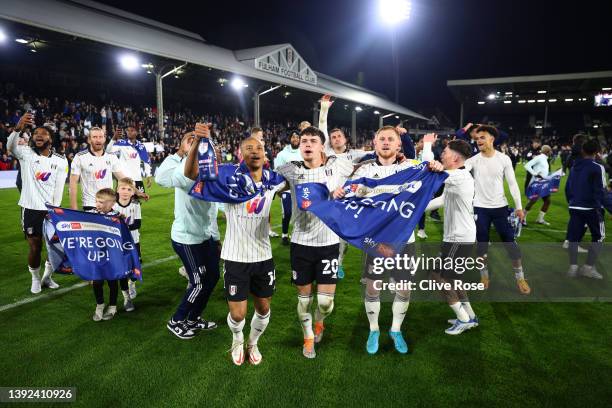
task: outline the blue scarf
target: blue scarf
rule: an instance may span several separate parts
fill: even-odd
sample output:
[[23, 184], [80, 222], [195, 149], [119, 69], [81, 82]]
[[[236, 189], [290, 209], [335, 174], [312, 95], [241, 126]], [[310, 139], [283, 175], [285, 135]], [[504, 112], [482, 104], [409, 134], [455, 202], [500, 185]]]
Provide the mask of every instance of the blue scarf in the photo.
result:
[[134, 144], [130, 143], [128, 139], [120, 139], [114, 142], [114, 146], [129, 146], [135, 148], [141, 160], [146, 163], [150, 164], [150, 159], [148, 153], [144, 144], [137, 140]]
[[283, 177], [277, 173], [266, 169], [262, 171], [262, 185], [258, 187], [252, 178], [249, 169], [243, 161], [239, 166], [227, 164], [219, 166], [219, 173], [218, 180], [205, 182], [200, 180], [196, 181], [189, 194], [195, 198], [207, 201], [229, 203], [240, 203], [248, 201], [258, 195], [263, 196], [265, 192], [277, 186], [285, 181]]

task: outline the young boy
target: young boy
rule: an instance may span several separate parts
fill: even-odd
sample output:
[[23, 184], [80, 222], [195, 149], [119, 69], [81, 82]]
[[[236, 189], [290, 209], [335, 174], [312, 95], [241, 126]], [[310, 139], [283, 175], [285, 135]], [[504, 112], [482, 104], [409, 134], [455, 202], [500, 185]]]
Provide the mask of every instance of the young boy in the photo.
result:
[[[141, 225], [141, 207], [139, 202], [135, 195], [137, 190], [135, 183], [132, 179], [127, 177], [119, 180], [117, 186], [117, 201], [113, 207], [113, 210], [117, 211], [123, 218], [130, 231], [137, 250], [140, 262], [142, 263], [141, 252], [139, 240], [139, 229]], [[124, 307], [126, 311], [133, 311], [134, 307], [131, 300], [135, 298], [137, 294], [135, 281], [126, 278], [120, 280], [120, 285], [124, 299]]]
[[[104, 311], [105, 308], [103, 288], [104, 280], [94, 280], [92, 283], [97, 305], [93, 318], [94, 321], [111, 320], [116, 313], [116, 308], [118, 289], [117, 280], [106, 280], [110, 290], [109, 299], [109, 307]], [[117, 216], [120, 214], [116, 211], [112, 209], [116, 201], [116, 196], [115, 191], [109, 188], [100, 189], [96, 194], [96, 208], [91, 210], [91, 212], [110, 216]]]

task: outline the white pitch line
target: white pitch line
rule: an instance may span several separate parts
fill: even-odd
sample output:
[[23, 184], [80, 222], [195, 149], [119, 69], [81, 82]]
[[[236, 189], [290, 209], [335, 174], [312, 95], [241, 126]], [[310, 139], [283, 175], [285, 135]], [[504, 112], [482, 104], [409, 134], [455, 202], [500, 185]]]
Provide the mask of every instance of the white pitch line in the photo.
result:
[[[0, 306], [0, 312], [12, 309], [22, 305], [34, 302], [40, 300], [49, 299], [82, 287], [89, 285], [89, 282], [85, 281], [84, 282], [80, 282], [69, 287], [63, 288], [38, 296], [34, 296], [23, 299], [11, 304]], [[142, 265], [143, 269], [144, 268], [157, 265], [177, 258], [177, 255], [173, 255], [168, 257], [149, 262]]]

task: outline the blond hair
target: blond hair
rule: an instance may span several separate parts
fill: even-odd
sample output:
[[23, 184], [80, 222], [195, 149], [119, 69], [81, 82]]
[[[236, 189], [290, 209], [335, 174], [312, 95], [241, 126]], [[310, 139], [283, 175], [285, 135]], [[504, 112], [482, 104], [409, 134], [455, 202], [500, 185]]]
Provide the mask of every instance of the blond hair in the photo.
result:
[[98, 198], [103, 199], [101, 198], [111, 199], [116, 202], [116, 194], [114, 190], [110, 188], [105, 188], [100, 190], [96, 193], [96, 198]]

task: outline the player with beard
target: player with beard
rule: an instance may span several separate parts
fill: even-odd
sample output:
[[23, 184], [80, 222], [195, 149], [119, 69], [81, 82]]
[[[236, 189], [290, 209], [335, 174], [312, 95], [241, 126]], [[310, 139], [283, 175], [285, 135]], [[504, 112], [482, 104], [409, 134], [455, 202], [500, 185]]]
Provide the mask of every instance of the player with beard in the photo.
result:
[[145, 148], [140, 141], [137, 140], [138, 132], [134, 126], [128, 126], [126, 130], [127, 139], [123, 139], [123, 129], [116, 130], [112, 139], [108, 144], [106, 148], [107, 153], [116, 154], [118, 157], [125, 175], [135, 181], [137, 189], [141, 192], [145, 192], [141, 168], [141, 162], [143, 163], [146, 180], [146, 187], [150, 189], [152, 182], [151, 167], [149, 158]]
[[[338, 271], [339, 237], [312, 213], [298, 209], [295, 190], [296, 185], [304, 183], [325, 183], [330, 192], [343, 185], [347, 178], [353, 171], [353, 163], [346, 159], [333, 156], [324, 158], [324, 145], [326, 139], [322, 131], [314, 127], [307, 127], [300, 132], [300, 150], [303, 160], [290, 162], [276, 169], [285, 178], [291, 187], [294, 219], [294, 227], [291, 239], [290, 253], [292, 273], [292, 282], [296, 285], [298, 294], [297, 313], [302, 326], [304, 338], [303, 355], [307, 358], [316, 358], [314, 343], [321, 341], [324, 329], [324, 320], [333, 310]], [[316, 282], [317, 300], [318, 304], [315, 313], [315, 330], [313, 331], [312, 317], [310, 310], [313, 300], [314, 281]]]
[[52, 280], [53, 269], [50, 262], [46, 261], [44, 274], [41, 280], [40, 273], [42, 244], [43, 222], [47, 214], [47, 203], [56, 206], [61, 205], [68, 167], [68, 163], [65, 157], [54, 152], [51, 147], [53, 132], [49, 127], [35, 127], [29, 145], [19, 145], [20, 133], [28, 126], [34, 129], [35, 125], [32, 113], [26, 113], [20, 119], [7, 141], [7, 149], [19, 160], [22, 171], [22, 180], [23, 186], [18, 204], [22, 209], [22, 228], [29, 245], [28, 262], [28, 268], [32, 277], [31, 292], [35, 294], [41, 292], [41, 285], [54, 289], [60, 286]]
[[[274, 161], [274, 167], [277, 168], [292, 161], [301, 161], [302, 157], [299, 148], [300, 139], [298, 132], [292, 130], [289, 142], [277, 155]], [[289, 245], [289, 235], [288, 237], [289, 226], [292, 215], [291, 192], [288, 190], [281, 193], [282, 213], [282, 241], [283, 245]]]
[[[382, 179], [419, 164], [419, 161], [412, 159], [406, 159], [400, 154], [401, 144], [400, 132], [394, 127], [386, 126], [378, 130], [374, 138], [374, 144], [376, 159], [366, 161], [361, 163], [351, 178], [367, 177], [374, 179]], [[378, 351], [380, 334], [379, 325], [379, 316], [381, 304], [380, 297], [380, 290], [376, 288], [376, 282], [385, 279], [393, 279], [396, 283], [409, 281], [412, 274], [412, 269], [393, 269], [385, 271], [383, 277], [372, 268], [376, 260], [368, 254], [363, 275], [366, 287], [364, 301], [366, 313], [370, 324], [370, 332], [366, 345], [366, 349], [370, 354], [374, 354]], [[393, 319], [389, 334], [394, 343], [395, 349], [400, 353], [404, 354], [408, 352], [408, 346], [401, 331], [402, 324], [409, 305], [410, 290], [399, 290], [395, 292], [395, 296], [392, 306]], [[406, 255], [411, 258], [415, 253], [415, 238], [413, 231], [400, 256]], [[346, 193], [343, 187], [338, 187], [333, 194], [334, 199], [341, 199]], [[429, 161], [429, 169], [435, 171], [442, 171], [442, 165], [435, 161]], [[427, 135], [428, 140], [433, 138], [433, 135]]]

